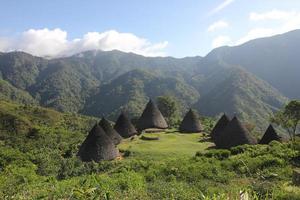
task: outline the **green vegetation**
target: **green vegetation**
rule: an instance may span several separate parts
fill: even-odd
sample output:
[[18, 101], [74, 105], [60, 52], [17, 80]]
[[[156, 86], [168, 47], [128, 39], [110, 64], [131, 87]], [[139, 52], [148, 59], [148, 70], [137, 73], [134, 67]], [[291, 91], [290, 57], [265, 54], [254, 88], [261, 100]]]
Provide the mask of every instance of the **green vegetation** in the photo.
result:
[[[150, 137], [158, 137], [160, 140], [154, 141], [141, 140], [137, 137], [131, 141], [124, 141], [119, 147], [120, 150], [126, 152], [130, 152], [130, 158], [138, 159], [142, 160], [146, 158], [153, 159], [162, 160], [167, 157], [168, 158], [191, 157], [195, 155], [197, 151], [203, 151], [214, 144], [210, 142], [205, 142], [205, 138], [198, 133], [192, 134], [181, 134], [174, 130], [169, 130], [161, 133], [146, 133], [145, 136]], [[198, 141], [204, 140], [202, 143]]]
[[235, 114], [244, 121], [254, 124], [259, 131], [263, 132], [268, 125], [270, 115], [271, 115], [289, 100], [280, 94], [280, 93], [267, 83], [257, 78], [250, 73], [241, 68], [232, 68], [222, 73], [222, 78], [216, 77], [210, 77], [212, 78], [211, 82], [215, 80], [221, 80], [216, 83], [212, 83], [215, 86], [205, 95], [200, 99], [196, 106], [200, 111], [201, 114], [211, 116], [219, 115], [222, 111], [228, 114]]
[[13, 86], [8, 82], [1, 79], [0, 80], [0, 100], [5, 100], [7, 101], [12, 100], [19, 103], [28, 104], [35, 104], [37, 105], [38, 103], [32, 96], [25, 91], [24, 91]]
[[157, 105], [159, 109], [162, 113], [165, 118], [166, 119], [169, 126], [172, 127], [179, 124], [181, 120], [182, 113], [182, 109], [179, 102], [178, 101], [175, 97], [171, 96], [160, 96], [158, 97], [157, 98]]
[[[32, 55], [20, 52], [0, 53], [0, 79], [6, 81], [10, 86], [6, 85], [0, 98], [7, 100], [13, 100], [20, 103], [28, 103], [35, 102], [42, 106], [54, 108], [59, 111], [79, 113], [98, 117], [104, 115], [114, 119], [119, 115], [120, 110], [125, 109], [129, 112], [130, 117], [135, 118], [140, 115], [150, 96], [153, 100], [160, 96], [171, 96], [177, 99], [183, 110], [193, 106], [201, 115], [214, 117], [225, 111], [230, 115], [237, 113], [241, 119], [256, 124], [257, 129], [265, 129], [270, 114], [275, 110], [280, 109], [286, 100], [277, 90], [251, 73], [236, 68], [234, 64], [227, 66], [212, 55], [203, 58], [199, 57], [184, 58], [180, 59], [165, 57], [160, 58], [156, 57], [149, 58], [133, 54], [116, 51], [105, 52], [101, 51], [88, 51], [69, 57], [49, 60], [32, 56]], [[286, 77], [283, 82], [288, 82]], [[294, 89], [294, 93], [299, 92]]]
[[207, 55], [208, 60], [212, 60], [214, 63], [206, 62], [207, 64], [205, 67], [209, 68], [215, 65], [226, 67], [231, 66], [240, 66], [264, 80], [273, 86], [285, 96], [291, 99], [300, 99], [300, 93], [298, 87], [300, 84], [300, 80], [298, 74], [300, 74], [300, 69], [299, 67], [300, 59], [296, 52], [297, 52], [300, 44], [299, 37], [300, 39], [300, 30], [295, 30], [290, 32], [266, 38], [253, 40], [242, 45], [231, 47], [224, 47], [215, 49]]
[[[32, 106], [18, 105], [0, 100], [0, 199], [157, 199], [238, 199], [240, 191], [244, 191], [252, 199], [299, 199], [300, 189], [291, 183], [293, 168], [300, 165], [299, 160], [300, 143], [296, 142], [293, 150], [290, 143], [283, 143], [273, 142], [269, 145], [243, 146], [236, 147], [229, 150], [217, 150], [211, 148], [212, 144], [204, 134], [180, 134], [173, 130], [169, 130], [165, 133], [147, 134], [148, 137], [159, 137], [159, 140], [151, 141], [144, 141], [137, 135], [133, 140], [129, 139], [124, 141], [119, 147], [123, 153], [123, 158], [119, 160], [96, 163], [83, 163], [76, 156], [77, 151], [87, 132], [95, 123], [97, 119], [73, 114], [64, 114], [48, 109]], [[206, 128], [211, 127], [212, 120], [208, 119], [202, 121]]]
[[291, 101], [280, 111], [275, 114], [270, 120], [284, 128], [285, 128], [289, 135], [291, 140], [294, 142], [295, 142], [298, 126], [300, 122], [300, 101], [296, 100], [292, 100], [294, 101]]
[[199, 96], [197, 91], [183, 81], [176, 78], [170, 77], [167, 78], [159, 75], [155, 72], [151, 72], [147, 70], [136, 69], [122, 75], [101, 87], [99, 93], [95, 94], [89, 101], [92, 102], [84, 108], [85, 112], [83, 113], [98, 116], [100, 113], [115, 118], [118, 116], [120, 111], [125, 108], [132, 117], [139, 117], [148, 101], [150, 96], [153, 100], [158, 96], [170, 95], [176, 97], [181, 100], [180, 103], [185, 107], [196, 102]]

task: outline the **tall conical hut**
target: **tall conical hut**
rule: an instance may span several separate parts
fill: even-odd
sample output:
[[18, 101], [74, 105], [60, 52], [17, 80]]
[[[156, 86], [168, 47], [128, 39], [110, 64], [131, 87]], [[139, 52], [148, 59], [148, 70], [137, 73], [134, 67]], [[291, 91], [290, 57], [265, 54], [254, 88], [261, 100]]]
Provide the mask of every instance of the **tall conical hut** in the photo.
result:
[[224, 113], [220, 119], [218, 121], [211, 132], [210, 137], [211, 135], [212, 140], [214, 141], [219, 134], [223, 131], [230, 121], [229, 117]]
[[151, 99], [150, 99], [145, 108], [141, 116], [138, 121], [138, 130], [144, 130], [150, 128], [164, 129], [168, 128], [168, 125], [163, 116], [158, 108]]
[[115, 145], [117, 145], [121, 142], [122, 138], [116, 130], [111, 126], [110, 122], [103, 117], [99, 123], [99, 124], [105, 132], [113, 141]]
[[115, 124], [114, 128], [117, 132], [118, 133], [124, 138], [129, 138], [137, 134], [137, 132], [135, 128], [123, 110], [122, 112], [118, 118]]
[[203, 128], [200, 122], [199, 116], [197, 114], [194, 110], [190, 109], [186, 114], [180, 125], [179, 130], [182, 133], [198, 133], [203, 131]]
[[282, 139], [277, 133], [271, 124], [270, 124], [265, 133], [261, 139], [259, 143], [260, 144], [269, 144], [270, 142], [275, 140], [276, 141], [282, 141]]
[[237, 118], [238, 117], [234, 117], [228, 124], [225, 128], [215, 139], [215, 143], [218, 148], [223, 148], [225, 149], [240, 145], [247, 144], [256, 144], [257, 142], [256, 140], [249, 132], [241, 123]]
[[81, 159], [81, 160], [86, 162], [93, 161], [98, 162], [102, 160], [112, 160], [116, 158], [119, 154], [118, 150], [115, 146], [113, 142], [106, 134], [102, 128], [97, 124], [96, 124], [89, 133], [88, 135], [80, 147], [78, 154], [78, 155]]

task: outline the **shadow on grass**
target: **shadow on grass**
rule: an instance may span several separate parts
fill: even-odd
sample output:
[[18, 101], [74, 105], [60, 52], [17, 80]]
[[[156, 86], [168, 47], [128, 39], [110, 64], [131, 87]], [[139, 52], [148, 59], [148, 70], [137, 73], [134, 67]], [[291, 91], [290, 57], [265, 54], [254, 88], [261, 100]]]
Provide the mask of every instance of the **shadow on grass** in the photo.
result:
[[211, 138], [209, 137], [203, 137], [205, 138], [199, 138], [201, 139], [197, 142], [213, 142]]
[[218, 149], [216, 146], [210, 146], [205, 149], [205, 150]]
[[167, 134], [174, 133], [180, 133], [176, 130], [171, 130], [173, 131], [166, 131], [163, 133]]

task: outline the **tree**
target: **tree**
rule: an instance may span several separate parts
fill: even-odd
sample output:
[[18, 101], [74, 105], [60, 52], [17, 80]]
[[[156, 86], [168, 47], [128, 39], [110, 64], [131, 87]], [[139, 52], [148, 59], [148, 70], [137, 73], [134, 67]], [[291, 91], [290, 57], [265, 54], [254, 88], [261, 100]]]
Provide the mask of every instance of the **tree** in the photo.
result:
[[180, 120], [180, 113], [181, 107], [176, 98], [172, 96], [160, 96], [158, 97], [157, 98], [157, 103], [159, 110], [160, 110], [167, 121], [170, 127], [175, 126]]
[[287, 130], [288, 133], [292, 141], [295, 142], [296, 136], [297, 128], [300, 122], [300, 101], [298, 100], [292, 100], [281, 110], [274, 115], [271, 119], [271, 121]]

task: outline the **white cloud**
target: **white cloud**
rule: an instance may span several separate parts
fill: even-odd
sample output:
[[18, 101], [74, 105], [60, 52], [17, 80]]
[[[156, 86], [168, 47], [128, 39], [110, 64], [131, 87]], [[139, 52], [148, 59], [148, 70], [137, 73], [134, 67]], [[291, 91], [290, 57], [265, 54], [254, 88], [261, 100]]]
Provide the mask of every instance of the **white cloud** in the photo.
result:
[[146, 39], [138, 37], [131, 33], [121, 33], [114, 30], [110, 30], [105, 32], [88, 32], [80, 38], [72, 40], [67, 40], [67, 32], [60, 29], [56, 29], [50, 30], [46, 28], [37, 30], [33, 29], [24, 32], [16, 38], [0, 39], [0, 50], [5, 51], [20, 50], [39, 56], [46, 56], [53, 57], [66, 56], [88, 50], [102, 50], [106, 51], [115, 49], [126, 52], [131, 52], [147, 56], [165, 56], [165, 49], [168, 45], [168, 41], [153, 44]]
[[236, 0], [224, 0], [223, 2], [213, 9], [210, 13], [210, 15], [216, 14], [217, 13], [221, 11], [234, 2]]
[[236, 44], [239, 45], [251, 40], [258, 38], [267, 37], [274, 35], [274, 31], [273, 29], [261, 28], [256, 28], [251, 30], [245, 35], [245, 36], [238, 40]]
[[224, 21], [225, 20], [222, 20], [218, 21], [212, 24], [208, 27], [207, 31], [212, 32], [213, 32], [219, 29], [223, 29], [229, 27], [229, 26], [228, 22]]
[[227, 44], [231, 42], [231, 38], [228, 36], [222, 35], [217, 37], [213, 40], [212, 45], [212, 47], [215, 48], [226, 45]]
[[[284, 11], [275, 9], [270, 11], [259, 13], [254, 12], [250, 13], [249, 18], [250, 21], [263, 23], [263, 26], [259, 27], [256, 27], [252, 29], [243, 37], [237, 41], [237, 44], [241, 44], [253, 39], [264, 37], [267, 37], [283, 33], [300, 28], [300, 12], [292, 11]], [[275, 26], [272, 26], [268, 28], [265, 27], [271, 26], [270, 25], [270, 21], [276, 22], [279, 23]]]
[[5, 49], [7, 49], [9, 45], [10, 41], [9, 43], [9, 38], [1, 38], [0, 36], [0, 53], [1, 51], [5, 51]]
[[56, 56], [65, 51], [68, 49], [67, 32], [60, 29], [55, 29], [51, 30], [47, 29], [41, 29], [37, 30], [33, 29], [30, 29], [30, 30], [23, 32], [21, 36], [17, 39], [17, 43], [13, 46], [10, 48], [15, 48], [15, 49], [24, 51], [35, 55], [42, 56]]
[[275, 9], [270, 11], [262, 13], [258, 13], [254, 12], [250, 13], [250, 20], [254, 21], [267, 20], [288, 20], [292, 17], [298, 14], [294, 11], [290, 12], [283, 11]]

